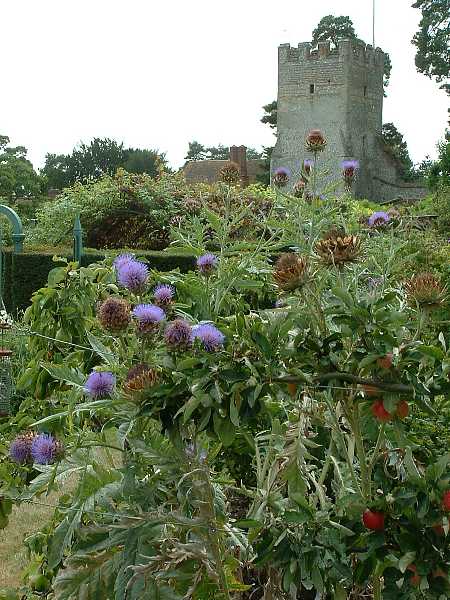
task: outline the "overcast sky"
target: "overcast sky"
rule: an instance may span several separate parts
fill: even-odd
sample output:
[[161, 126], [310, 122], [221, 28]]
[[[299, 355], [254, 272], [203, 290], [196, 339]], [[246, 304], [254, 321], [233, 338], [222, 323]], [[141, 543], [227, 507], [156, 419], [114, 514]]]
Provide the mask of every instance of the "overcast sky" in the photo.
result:
[[[29, 150], [29, 156], [36, 167], [42, 166], [46, 152], [67, 153], [81, 140], [88, 141], [94, 136], [115, 138], [128, 146], [159, 149], [166, 152], [172, 167], [181, 166], [189, 141], [195, 139], [206, 145], [231, 144], [252, 146], [273, 145], [274, 138], [268, 127], [260, 123], [262, 105], [275, 99], [277, 90], [277, 48], [280, 43], [307, 41], [320, 19], [327, 14], [350, 15], [359, 38], [372, 42], [372, 0], [226, 0], [64, 0], [0, 0], [2, 55], [0, 75], [0, 134], [8, 135], [14, 145], [25, 145]], [[416, 72], [414, 64], [415, 48], [409, 43], [418, 26], [420, 11], [411, 7], [413, 0], [377, 0], [376, 44], [391, 55], [393, 66], [391, 81], [384, 107], [384, 122], [393, 121], [406, 138], [413, 160], [418, 163], [426, 154], [436, 156], [435, 144], [443, 136], [447, 118], [447, 97], [435, 82]]]

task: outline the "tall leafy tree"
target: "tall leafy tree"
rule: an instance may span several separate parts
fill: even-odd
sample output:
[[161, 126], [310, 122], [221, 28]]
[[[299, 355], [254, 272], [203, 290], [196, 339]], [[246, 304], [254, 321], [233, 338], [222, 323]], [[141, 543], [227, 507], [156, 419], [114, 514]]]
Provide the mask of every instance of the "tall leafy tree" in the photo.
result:
[[313, 32], [312, 44], [316, 46], [318, 42], [325, 41], [330, 41], [335, 46], [337, 46], [340, 39], [356, 39], [356, 35], [353, 23], [349, 16], [342, 16], [336, 17], [332, 15], [323, 17]]
[[[228, 160], [230, 156], [230, 152], [229, 147], [219, 144], [216, 146], [206, 147], [195, 140], [194, 142], [189, 142], [189, 147], [188, 152], [185, 158], [187, 160], [195, 161], [208, 159], [213, 160]], [[247, 159], [258, 159], [263, 157], [263, 153], [251, 147], [247, 147]]]
[[45, 164], [41, 172], [47, 183], [47, 187], [59, 189], [69, 186], [78, 181], [83, 182], [89, 180], [94, 180], [105, 174], [113, 175], [120, 167], [132, 173], [147, 173], [152, 176], [156, 176], [160, 167], [166, 165], [165, 156], [154, 150], [124, 148], [124, 144], [108, 138], [95, 138], [88, 144], [82, 143], [73, 150], [71, 154], [65, 155], [47, 154]]
[[9, 146], [10, 140], [8, 136], [0, 135], [0, 196], [9, 200], [22, 197], [34, 197], [40, 195], [41, 181], [39, 176], [35, 171], [31, 162], [26, 158], [27, 154], [26, 148], [22, 146], [12, 147]]
[[418, 71], [432, 78], [436, 78], [437, 82], [442, 83], [442, 87], [450, 95], [450, 0], [417, 0], [412, 6], [421, 10], [422, 16], [419, 26], [419, 30], [415, 35], [412, 42], [417, 48], [415, 61]]
[[387, 149], [396, 160], [400, 168], [402, 178], [405, 180], [410, 180], [414, 178], [413, 162], [410, 157], [406, 141], [405, 141], [403, 136], [393, 123], [385, 123], [382, 128], [382, 139]]
[[276, 129], [277, 125], [277, 101], [275, 100], [268, 104], [263, 106], [264, 115], [261, 119], [261, 123], [268, 124], [272, 129]]
[[167, 168], [167, 162], [164, 154], [154, 150], [140, 149], [134, 149], [130, 148], [125, 150], [125, 161], [122, 166], [129, 173], [143, 174], [145, 173], [153, 177], [156, 177], [161, 167]]
[[[323, 17], [313, 32], [312, 44], [315, 46], [320, 41], [329, 41], [335, 46], [337, 46], [340, 39], [357, 39], [357, 37], [352, 20], [347, 16], [342, 16], [336, 17], [332, 15]], [[389, 84], [390, 76], [392, 68], [392, 64], [389, 54], [385, 53], [384, 80], [384, 87], [386, 88]]]
[[195, 141], [189, 142], [188, 151], [186, 157], [185, 155], [185, 160], [189, 160], [193, 161], [204, 160], [206, 157], [206, 150], [205, 146], [194, 140]]

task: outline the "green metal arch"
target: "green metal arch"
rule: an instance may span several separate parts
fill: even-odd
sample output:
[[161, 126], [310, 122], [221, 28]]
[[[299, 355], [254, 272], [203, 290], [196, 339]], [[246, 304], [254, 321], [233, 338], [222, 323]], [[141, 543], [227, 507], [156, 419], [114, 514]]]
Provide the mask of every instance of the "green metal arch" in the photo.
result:
[[19, 216], [14, 210], [9, 207], [5, 205], [0, 205], [0, 213], [8, 218], [11, 223], [13, 227], [13, 232], [12, 236], [14, 247], [14, 251], [17, 253], [21, 253], [23, 250], [23, 242], [25, 235], [23, 232], [22, 222]]

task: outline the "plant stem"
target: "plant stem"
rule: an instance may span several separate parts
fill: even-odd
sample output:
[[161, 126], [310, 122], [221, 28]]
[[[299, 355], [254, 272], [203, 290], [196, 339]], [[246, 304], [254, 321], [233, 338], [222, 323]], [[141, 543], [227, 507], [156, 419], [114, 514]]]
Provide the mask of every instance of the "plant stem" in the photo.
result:
[[364, 499], [369, 500], [371, 495], [371, 484], [369, 471], [367, 463], [367, 458], [362, 437], [360, 425], [360, 413], [359, 409], [360, 405], [356, 403], [353, 408], [352, 413], [352, 428], [355, 439], [356, 449], [360, 465], [361, 485], [362, 492]]
[[362, 491], [357, 479], [352, 462], [350, 458], [344, 436], [341, 430], [339, 422], [336, 416], [335, 408], [332, 405], [329, 399], [327, 394], [325, 394], [325, 401], [329, 410], [333, 420], [336, 428], [336, 432], [340, 439], [344, 449], [345, 458], [349, 468], [352, 481], [355, 487], [355, 490], [359, 492], [363, 496]]

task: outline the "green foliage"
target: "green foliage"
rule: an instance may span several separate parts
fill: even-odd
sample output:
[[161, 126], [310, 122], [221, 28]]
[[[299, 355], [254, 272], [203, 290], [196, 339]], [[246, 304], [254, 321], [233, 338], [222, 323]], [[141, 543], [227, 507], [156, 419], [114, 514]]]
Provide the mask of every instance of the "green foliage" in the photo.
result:
[[[187, 154], [185, 160], [189, 161], [208, 160], [230, 160], [230, 153], [229, 148], [221, 144], [211, 147], [206, 147], [195, 140], [190, 142]], [[257, 159], [262, 157], [262, 153], [253, 148], [249, 147], [247, 150], [247, 159]]]
[[[171, 241], [180, 256], [198, 257], [210, 250], [217, 254], [217, 266], [210, 272], [160, 272], [152, 268], [146, 288], [137, 295], [118, 285], [110, 259], [79, 269], [71, 262], [55, 268], [25, 314], [23, 326], [32, 331], [27, 341], [30, 356], [18, 386], [35, 397], [35, 409], [28, 399], [0, 433], [9, 438], [20, 422], [24, 430], [36, 414], [34, 426], [64, 439], [65, 457], [53, 465], [17, 465], [8, 460], [6, 439], [0, 460], [1, 496], [31, 498], [62, 486], [69, 476], [75, 484], [61, 499], [51, 524], [29, 543], [56, 598], [161, 598], [185, 600], [317, 597], [348, 598], [373, 592], [374, 598], [441, 599], [449, 594], [449, 581], [432, 573], [450, 568], [450, 538], [433, 528], [438, 523], [448, 534], [448, 517], [441, 500], [450, 483], [450, 460], [440, 436], [448, 429], [447, 400], [450, 390], [449, 333], [444, 324], [448, 301], [433, 310], [409, 301], [403, 278], [427, 268], [445, 278], [447, 242], [435, 231], [419, 232], [406, 209], [384, 228], [367, 228], [366, 218], [377, 206], [327, 192], [327, 199], [311, 202], [256, 185], [244, 190], [221, 184], [195, 186], [190, 215], [172, 224]], [[135, 305], [154, 302], [153, 289], [158, 282], [175, 286], [175, 298], [166, 308], [166, 322], [182, 317], [194, 326], [210, 321], [225, 335], [224, 344], [207, 350], [198, 339], [177, 350], [167, 345], [164, 324], [143, 335], [133, 320], [121, 333], [104, 330], [95, 315], [97, 303], [112, 295]], [[329, 266], [319, 257], [318, 244], [331, 230], [360, 237], [361, 253], [355, 261]], [[288, 291], [278, 286], [272, 263], [282, 247], [303, 256], [308, 273]], [[83, 385], [92, 370], [113, 372], [118, 382], [110, 396], [89, 398]], [[139, 390], [130, 385], [129, 370], [140, 363], [152, 368], [152, 376]], [[363, 526], [362, 515], [366, 508], [385, 513], [384, 531], [372, 531]], [[390, 419], [381, 423], [373, 411], [375, 399], [382, 400]], [[427, 419], [425, 444], [420, 446], [420, 423]], [[421, 578], [417, 589], [414, 585], [412, 564]], [[406, 403], [410, 416], [397, 412]]]
[[398, 163], [401, 176], [403, 180], [408, 181], [414, 179], [413, 163], [410, 157], [406, 141], [393, 123], [386, 123], [383, 124], [381, 136], [386, 148], [396, 161]]
[[[357, 39], [357, 37], [352, 20], [347, 16], [342, 16], [336, 17], [332, 15], [323, 17], [313, 32], [312, 45], [315, 46], [322, 41], [330, 41], [334, 47], [338, 46], [339, 40], [346, 39]], [[392, 63], [389, 54], [385, 53], [384, 80], [384, 87], [387, 88], [389, 81], [392, 68]]]
[[336, 17], [331, 15], [323, 17], [313, 32], [312, 43], [315, 47], [319, 41], [331, 41], [336, 48], [340, 39], [356, 39], [356, 35], [352, 20], [347, 16]]
[[23, 147], [9, 147], [9, 138], [6, 136], [0, 136], [0, 198], [4, 197], [8, 202], [15, 198], [27, 198], [39, 196], [41, 182], [30, 161], [26, 159], [27, 150]]
[[422, 16], [419, 26], [419, 30], [415, 35], [412, 42], [417, 48], [416, 57], [416, 66], [419, 72], [423, 73], [429, 77], [437, 80], [448, 93], [450, 93], [450, 86], [448, 82], [449, 74], [449, 55], [448, 42], [450, 30], [450, 13], [448, 0], [417, 0], [412, 6], [421, 10]]
[[186, 186], [180, 176], [171, 176], [164, 174], [156, 180], [148, 175], [131, 175], [120, 169], [114, 177], [107, 175], [96, 181], [83, 184], [79, 183], [65, 190], [58, 198], [43, 204], [37, 212], [37, 224], [30, 237], [31, 243], [54, 245], [60, 245], [71, 240], [74, 217], [79, 214], [88, 245], [100, 248], [132, 246], [145, 249], [158, 249], [169, 244], [168, 234], [171, 218], [179, 213]]
[[124, 169], [130, 173], [145, 174], [155, 177], [161, 168], [166, 166], [165, 156], [157, 151], [140, 149], [124, 148], [123, 144], [108, 138], [95, 138], [88, 144], [82, 143], [78, 146], [68, 155], [46, 154], [46, 161], [41, 173], [45, 180], [48, 188], [64, 189], [78, 182], [84, 182], [98, 179], [105, 175], [113, 176], [118, 169]]

